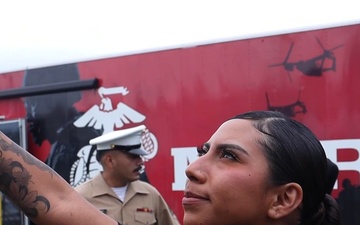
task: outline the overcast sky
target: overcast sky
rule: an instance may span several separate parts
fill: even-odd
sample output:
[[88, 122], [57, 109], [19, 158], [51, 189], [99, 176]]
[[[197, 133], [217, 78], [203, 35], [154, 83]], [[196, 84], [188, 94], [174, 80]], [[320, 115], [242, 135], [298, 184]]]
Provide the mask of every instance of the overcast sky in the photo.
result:
[[0, 0], [0, 73], [72, 62], [76, 62], [171, 48], [192, 46], [206, 43], [223, 41], [312, 29], [356, 23], [360, 23], [360, 0], [327, 1], [323, 0], [304, 0], [300, 1], [282, 0], [237, 0], [232, 1], [190, 0], [174, 1], [166, 0], [138, 1], [130, 0], [126, 1], [116, 0], [111, 1], [69, 0], [56, 1], [46, 0]]

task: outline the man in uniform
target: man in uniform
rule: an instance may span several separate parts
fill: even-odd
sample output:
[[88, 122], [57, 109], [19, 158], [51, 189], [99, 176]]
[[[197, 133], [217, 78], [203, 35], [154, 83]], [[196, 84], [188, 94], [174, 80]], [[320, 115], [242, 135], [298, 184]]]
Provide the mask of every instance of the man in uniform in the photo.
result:
[[141, 146], [141, 136], [146, 128], [143, 124], [136, 127], [110, 132], [94, 139], [90, 140], [90, 144], [96, 146], [97, 150], [96, 158], [103, 167], [103, 171], [90, 180], [75, 188], [84, 198], [100, 210], [117, 221], [122, 224], [137, 225], [149, 224], [164, 225], [180, 225], [176, 217], [172, 212], [165, 201], [156, 188], [145, 182], [139, 180], [141, 170], [143, 163], [141, 156], [148, 154]]

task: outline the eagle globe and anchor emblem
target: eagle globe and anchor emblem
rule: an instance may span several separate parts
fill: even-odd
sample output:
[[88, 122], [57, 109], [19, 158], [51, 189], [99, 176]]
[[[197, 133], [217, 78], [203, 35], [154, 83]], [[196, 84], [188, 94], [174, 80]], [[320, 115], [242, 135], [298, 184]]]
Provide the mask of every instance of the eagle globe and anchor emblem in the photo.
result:
[[[102, 134], [114, 131], [114, 127], [117, 129], [121, 129], [125, 124], [136, 123], [140, 123], [144, 121], [146, 117], [137, 111], [123, 103], [119, 102], [114, 110], [112, 100], [107, 96], [116, 94], [127, 95], [129, 92], [126, 87], [121, 86], [119, 87], [113, 87], [109, 88], [101, 87], [98, 89], [98, 93], [101, 98], [101, 104], [93, 106], [74, 122], [75, 126], [80, 128], [87, 127], [91, 127], [98, 130], [103, 130]], [[77, 154], [79, 159], [72, 165], [70, 172], [70, 185], [75, 187], [92, 178], [103, 169], [96, 159], [96, 151], [92, 145], [86, 145], [79, 150]], [[148, 161], [153, 158], [154, 158], [158, 150], [158, 143], [156, 137], [147, 128], [142, 135], [142, 146], [149, 154], [143, 157], [144, 161]], [[142, 172], [144, 172], [145, 168], [144, 167]]]

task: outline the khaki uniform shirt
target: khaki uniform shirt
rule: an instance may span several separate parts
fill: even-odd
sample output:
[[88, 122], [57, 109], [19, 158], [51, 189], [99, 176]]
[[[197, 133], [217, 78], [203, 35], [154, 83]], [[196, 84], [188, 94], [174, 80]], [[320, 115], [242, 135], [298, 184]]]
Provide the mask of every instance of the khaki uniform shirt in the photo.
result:
[[100, 210], [123, 225], [145, 225], [143, 224], [152, 225], [180, 225], [176, 217], [169, 208], [165, 201], [158, 191], [154, 187], [147, 183], [142, 181], [136, 181], [129, 183], [126, 192], [124, 202], [121, 201], [115, 193], [105, 182], [101, 174], [98, 174], [92, 179], [75, 188], [84, 198]]

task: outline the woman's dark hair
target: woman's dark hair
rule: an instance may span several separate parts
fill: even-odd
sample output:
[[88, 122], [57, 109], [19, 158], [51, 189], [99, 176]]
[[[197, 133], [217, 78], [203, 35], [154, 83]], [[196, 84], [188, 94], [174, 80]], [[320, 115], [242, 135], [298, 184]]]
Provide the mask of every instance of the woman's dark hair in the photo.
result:
[[281, 185], [292, 182], [298, 183], [303, 188], [303, 198], [302, 202], [300, 224], [303, 225], [334, 225], [339, 224], [339, 219], [338, 210], [336, 202], [331, 196], [326, 194], [327, 189], [326, 185], [327, 181], [326, 172], [327, 174], [327, 160], [324, 149], [319, 141], [313, 133], [304, 125], [286, 116], [279, 112], [269, 111], [251, 111], [234, 117], [231, 119], [240, 119], [251, 120], [255, 129], [265, 135], [263, 139], [259, 139], [260, 144], [264, 147], [265, 156], [268, 160], [270, 169], [270, 181], [275, 185]]

